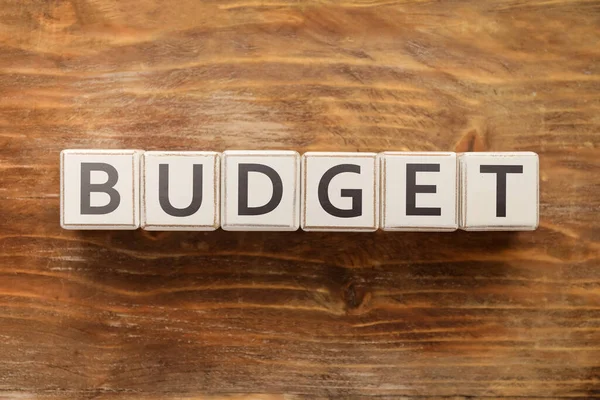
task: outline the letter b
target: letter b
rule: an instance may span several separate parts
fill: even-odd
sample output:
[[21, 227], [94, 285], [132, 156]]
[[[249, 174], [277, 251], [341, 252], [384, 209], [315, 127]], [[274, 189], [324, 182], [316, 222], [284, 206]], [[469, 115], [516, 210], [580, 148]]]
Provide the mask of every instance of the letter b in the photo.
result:
[[[116, 191], [114, 187], [118, 181], [118, 172], [112, 165], [105, 163], [87, 163], [83, 162], [81, 165], [81, 192], [80, 211], [82, 215], [99, 215], [108, 214], [114, 211], [119, 207], [120, 201], [120, 194]], [[110, 198], [109, 202], [105, 205], [101, 206], [91, 206], [91, 192], [100, 192], [108, 194]], [[91, 171], [98, 171], [106, 173], [108, 177], [107, 182], [100, 184], [91, 184]]]
[[140, 206], [139, 197], [139, 186], [140, 150], [118, 150], [68, 149], [60, 152], [60, 218], [61, 228], [73, 230], [102, 230], [111, 229], [124, 230], [137, 229], [139, 225]]

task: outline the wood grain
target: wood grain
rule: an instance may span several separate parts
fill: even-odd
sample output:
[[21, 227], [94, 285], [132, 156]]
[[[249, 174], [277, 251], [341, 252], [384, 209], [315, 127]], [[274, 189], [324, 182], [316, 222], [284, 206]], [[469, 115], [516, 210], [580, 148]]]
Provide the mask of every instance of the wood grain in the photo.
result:
[[[130, 399], [247, 398], [444, 396], [519, 397], [600, 397], [600, 1], [592, 0], [389, 1], [385, 0], [311, 1], [205, 0], [0, 0], [0, 399]], [[531, 150], [541, 154], [541, 225], [538, 231], [514, 233], [260, 233], [78, 232], [59, 229], [59, 150], [85, 147], [160, 149], [275, 149], [357, 151], [408, 150], [414, 151]]]

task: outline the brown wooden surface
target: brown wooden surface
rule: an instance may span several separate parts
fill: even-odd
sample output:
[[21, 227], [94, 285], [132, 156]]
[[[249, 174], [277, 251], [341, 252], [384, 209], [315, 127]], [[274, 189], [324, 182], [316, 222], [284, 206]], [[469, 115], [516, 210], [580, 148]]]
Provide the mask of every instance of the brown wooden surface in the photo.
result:
[[[0, 0], [0, 399], [52, 398], [166, 399], [261, 393], [269, 400], [295, 397], [430, 396], [575, 396], [600, 397], [600, 1], [398, 1], [376, 0], [321, 1], [77, 0]], [[67, 232], [59, 227], [59, 150], [85, 147], [160, 149], [275, 149], [361, 151], [402, 150], [531, 150], [541, 154], [541, 226], [535, 233], [267, 233]]]

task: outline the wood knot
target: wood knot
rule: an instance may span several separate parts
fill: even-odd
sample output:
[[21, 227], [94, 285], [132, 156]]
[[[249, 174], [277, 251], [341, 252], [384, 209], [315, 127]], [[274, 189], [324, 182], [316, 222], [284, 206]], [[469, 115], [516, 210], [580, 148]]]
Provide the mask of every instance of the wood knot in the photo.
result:
[[152, 241], [159, 241], [169, 236], [171, 232], [163, 231], [153, 231], [143, 230], [144, 229], [140, 230], [141, 234], [143, 237]]
[[345, 311], [349, 314], [361, 314], [367, 312], [371, 297], [371, 295], [363, 280], [352, 280], [343, 287], [342, 296], [345, 306]]
[[475, 130], [471, 130], [462, 137], [459, 141], [455, 147], [455, 152], [462, 152], [485, 151], [485, 144], [483, 140], [479, 134]]

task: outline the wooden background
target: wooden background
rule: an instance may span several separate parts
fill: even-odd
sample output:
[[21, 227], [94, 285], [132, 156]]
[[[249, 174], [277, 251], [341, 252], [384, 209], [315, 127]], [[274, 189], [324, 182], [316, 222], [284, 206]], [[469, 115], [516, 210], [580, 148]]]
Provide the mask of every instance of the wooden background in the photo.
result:
[[[260, 399], [381, 396], [600, 397], [600, 2], [596, 0], [469, 1], [311, 0], [0, 0], [0, 399], [145, 399], [216, 398], [226, 394]], [[364, 151], [399, 150], [444, 150], [537, 151], [541, 161], [541, 225], [534, 233], [289, 233], [67, 232], [59, 227], [59, 150], [86, 147], [160, 149], [274, 149]]]

